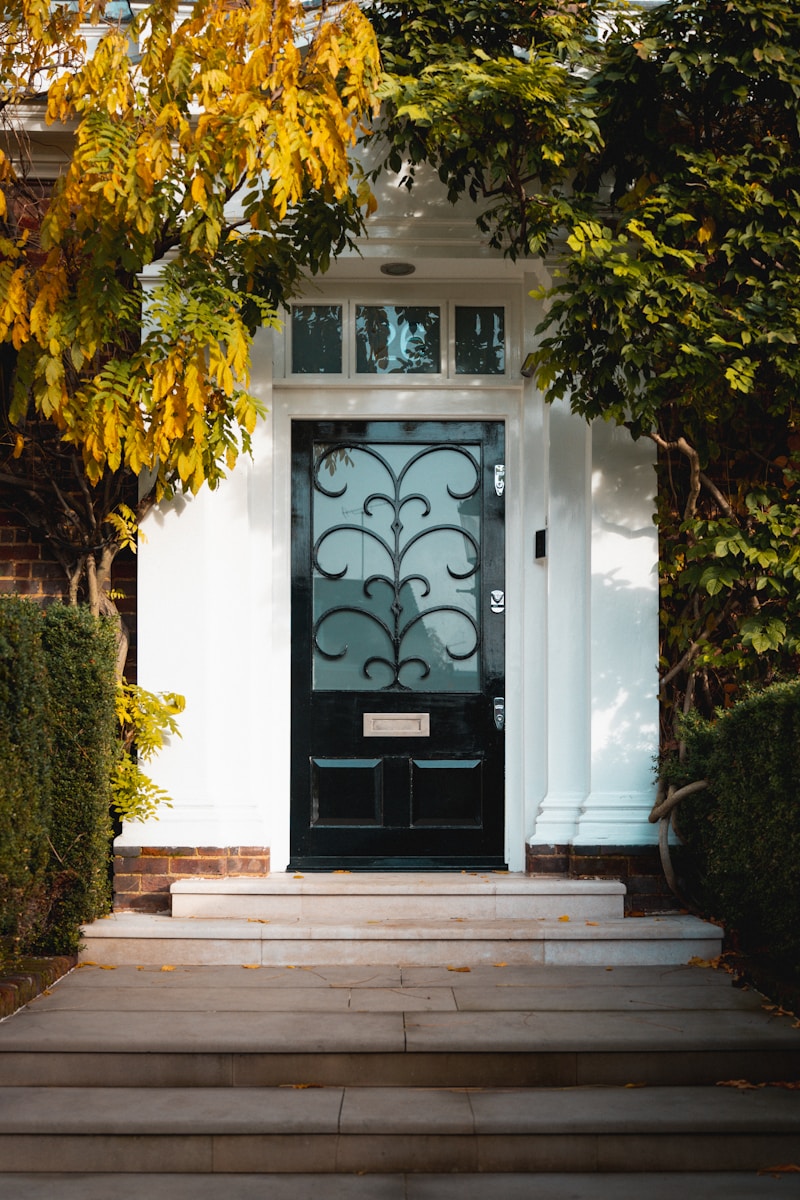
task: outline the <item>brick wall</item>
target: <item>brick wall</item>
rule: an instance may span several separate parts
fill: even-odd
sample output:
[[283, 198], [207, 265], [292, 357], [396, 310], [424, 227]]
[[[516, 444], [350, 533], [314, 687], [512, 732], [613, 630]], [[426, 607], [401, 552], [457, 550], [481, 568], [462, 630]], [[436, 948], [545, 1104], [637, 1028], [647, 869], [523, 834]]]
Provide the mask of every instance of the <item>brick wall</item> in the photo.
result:
[[242, 846], [222, 848], [214, 847], [123, 847], [118, 849], [114, 862], [114, 911], [166, 912], [170, 910], [169, 885], [181, 879], [204, 877], [260, 876], [269, 874], [270, 866], [269, 848]]
[[625, 915], [676, 911], [681, 905], [669, 888], [664, 877], [657, 847], [604, 846], [536, 845], [526, 847], [526, 873], [566, 875], [573, 878], [598, 878], [619, 880], [626, 885]]
[[45, 601], [63, 598], [66, 584], [64, 573], [59, 564], [47, 558], [44, 548], [33, 540], [29, 529], [18, 517], [0, 509], [0, 593], [15, 594], [26, 596], [38, 601]]
[[[19, 516], [2, 508], [2, 495], [0, 491], [0, 594], [16, 594], [43, 604], [67, 598], [67, 582], [63, 568], [48, 555], [46, 543], [37, 539], [31, 530]], [[122, 594], [115, 602], [130, 632], [130, 646], [125, 673], [129, 682], [136, 682], [136, 557], [129, 551], [121, 551], [114, 561], [112, 576], [114, 589]]]

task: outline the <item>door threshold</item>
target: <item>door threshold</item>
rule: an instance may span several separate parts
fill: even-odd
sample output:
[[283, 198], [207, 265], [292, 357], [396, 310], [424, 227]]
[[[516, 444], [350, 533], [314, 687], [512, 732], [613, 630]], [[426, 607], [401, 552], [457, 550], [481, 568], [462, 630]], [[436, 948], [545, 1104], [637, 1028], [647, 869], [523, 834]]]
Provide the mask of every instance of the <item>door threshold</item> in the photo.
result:
[[331, 858], [319, 856], [293, 858], [286, 868], [287, 872], [301, 871], [334, 873], [343, 871], [352, 872], [443, 872], [458, 873], [464, 871], [487, 871], [507, 873], [509, 868], [502, 857], [429, 857], [407, 858], [381, 857], [349, 857]]

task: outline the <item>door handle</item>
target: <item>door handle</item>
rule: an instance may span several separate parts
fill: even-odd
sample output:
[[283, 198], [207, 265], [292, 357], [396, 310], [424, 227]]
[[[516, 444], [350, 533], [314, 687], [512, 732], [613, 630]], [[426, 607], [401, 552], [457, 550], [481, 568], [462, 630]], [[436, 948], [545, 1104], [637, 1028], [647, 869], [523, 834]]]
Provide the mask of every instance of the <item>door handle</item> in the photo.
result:
[[494, 721], [496, 728], [500, 731], [504, 730], [505, 720], [505, 701], [504, 697], [494, 697], [493, 702], [493, 709]]

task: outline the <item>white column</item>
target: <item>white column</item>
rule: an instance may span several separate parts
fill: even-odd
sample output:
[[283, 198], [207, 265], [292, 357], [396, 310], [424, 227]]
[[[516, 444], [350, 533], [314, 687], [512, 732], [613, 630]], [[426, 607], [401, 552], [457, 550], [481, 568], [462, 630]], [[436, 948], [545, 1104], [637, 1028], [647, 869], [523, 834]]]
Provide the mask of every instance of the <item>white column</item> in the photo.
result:
[[650, 845], [657, 839], [656, 828], [647, 821], [655, 790], [654, 762], [658, 747], [657, 660], [658, 656], [658, 542], [653, 520], [655, 484], [655, 449], [649, 440], [634, 442], [626, 430], [597, 421], [592, 432], [591, 589], [591, 788], [580, 816], [574, 842], [581, 845]]

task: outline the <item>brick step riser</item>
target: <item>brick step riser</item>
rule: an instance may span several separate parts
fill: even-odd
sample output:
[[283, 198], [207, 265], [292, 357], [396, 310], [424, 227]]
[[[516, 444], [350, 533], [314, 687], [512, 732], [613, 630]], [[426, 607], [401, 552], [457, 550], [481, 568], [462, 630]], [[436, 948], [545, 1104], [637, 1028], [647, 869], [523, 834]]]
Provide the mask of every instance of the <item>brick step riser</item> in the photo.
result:
[[176, 918], [296, 920], [311, 921], [335, 919], [363, 923], [379, 920], [464, 921], [557, 919], [565, 915], [573, 919], [622, 919], [624, 902], [622, 896], [586, 896], [488, 897], [428, 896], [421, 900], [418, 896], [399, 895], [335, 896], [313, 895], [302, 896], [222, 894], [212, 895], [173, 891], [171, 899], [171, 915]]
[[458, 1135], [318, 1134], [303, 1132], [288, 1134], [182, 1134], [153, 1135], [79, 1136], [49, 1132], [38, 1135], [0, 1136], [0, 1172], [155, 1172], [233, 1173], [238, 1172], [298, 1173], [489, 1172], [562, 1172], [757, 1171], [791, 1159], [797, 1148], [797, 1134], [696, 1134], [688, 1130], [676, 1133], [625, 1134], [624, 1129], [612, 1134], [485, 1134]]
[[706, 1051], [688, 1048], [684, 1051], [592, 1052], [581, 1051], [396, 1053], [333, 1052], [328, 1054], [199, 1052], [195, 1053], [139, 1053], [23, 1052], [0, 1054], [0, 1087], [13, 1087], [191, 1088], [288, 1087], [392, 1087], [465, 1088], [613, 1086], [713, 1086], [721, 1080], [745, 1079], [754, 1084], [800, 1077], [800, 1051], [740, 1049]]

